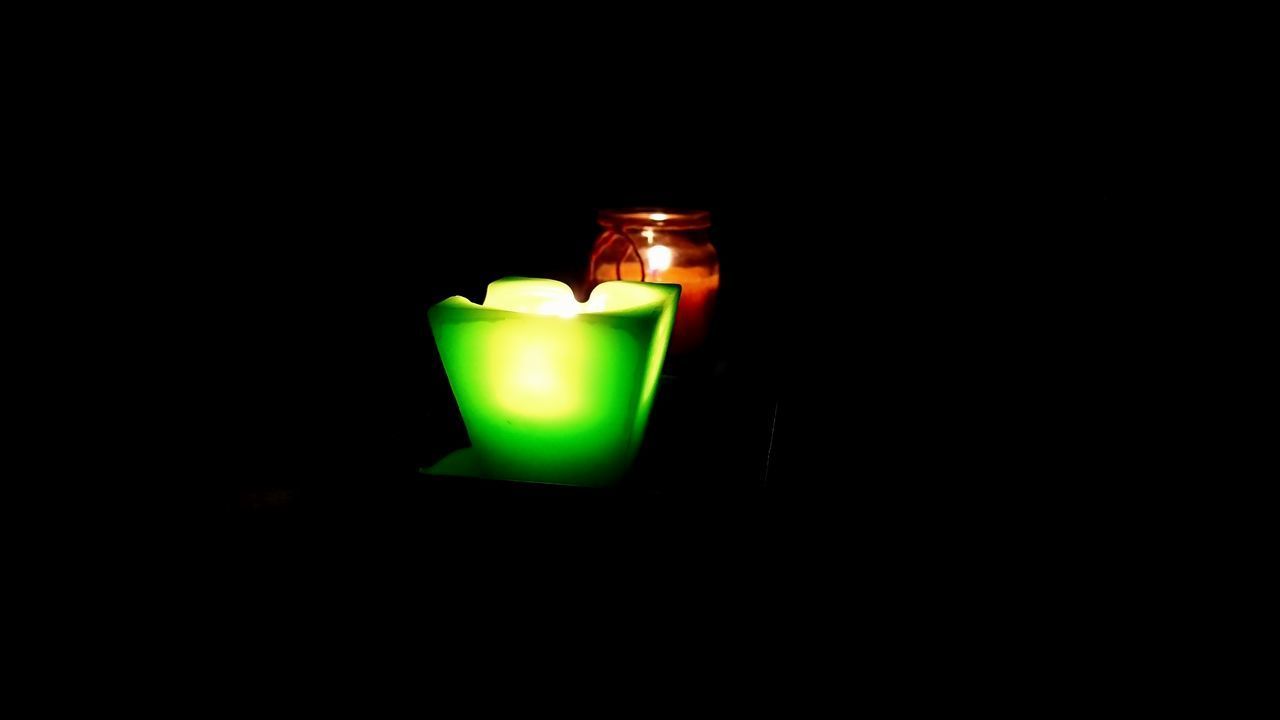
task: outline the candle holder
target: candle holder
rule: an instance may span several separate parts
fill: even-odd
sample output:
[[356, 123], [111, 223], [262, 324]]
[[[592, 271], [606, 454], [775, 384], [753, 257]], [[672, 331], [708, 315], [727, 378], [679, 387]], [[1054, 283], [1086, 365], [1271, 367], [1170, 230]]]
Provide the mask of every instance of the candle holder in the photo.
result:
[[705, 211], [682, 211], [651, 209], [603, 210], [598, 213], [598, 222], [603, 230], [596, 240], [589, 266], [587, 281], [588, 290], [602, 282], [621, 280], [678, 284], [682, 287], [671, 346], [672, 355], [687, 354], [701, 346], [706, 338], [720, 281], [718, 254], [709, 239], [710, 213]]
[[671, 335], [681, 290], [679, 285], [614, 281], [597, 284], [586, 303], [578, 303], [569, 286], [554, 280], [511, 277], [490, 283], [482, 306], [456, 295], [428, 309], [429, 323], [472, 445], [443, 459], [425, 472], [566, 485], [600, 486], [615, 483], [629, 468], [642, 440]]

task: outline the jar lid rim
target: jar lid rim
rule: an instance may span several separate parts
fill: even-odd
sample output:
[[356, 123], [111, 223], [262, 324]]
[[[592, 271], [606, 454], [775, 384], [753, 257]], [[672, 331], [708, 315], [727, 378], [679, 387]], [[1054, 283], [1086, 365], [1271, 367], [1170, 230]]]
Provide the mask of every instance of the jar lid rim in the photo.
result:
[[612, 209], [599, 210], [597, 218], [598, 222], [605, 227], [618, 228], [644, 227], [678, 229], [703, 229], [710, 226], [710, 212], [703, 210], [690, 210], [650, 207], [640, 207], [638, 208]]

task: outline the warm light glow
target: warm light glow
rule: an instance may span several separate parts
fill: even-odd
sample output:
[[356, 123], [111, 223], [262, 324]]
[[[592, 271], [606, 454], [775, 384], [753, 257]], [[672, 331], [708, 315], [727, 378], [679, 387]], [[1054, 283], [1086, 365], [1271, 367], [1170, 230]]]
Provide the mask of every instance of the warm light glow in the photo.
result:
[[573, 317], [579, 314], [579, 305], [574, 299], [558, 299], [543, 302], [536, 309], [536, 314], [549, 315], [556, 315], [562, 317]]
[[646, 229], [641, 232], [641, 235], [647, 239], [648, 244], [652, 245], [654, 240], [655, 234], [652, 229]]
[[605, 310], [603, 297], [598, 298], [594, 297], [585, 303], [579, 303], [571, 296], [567, 298], [560, 298], [544, 301], [535, 308], [535, 313], [542, 315], [553, 315], [566, 318], [574, 317], [582, 313], [590, 313], [601, 312]]
[[681, 285], [614, 281], [595, 286], [587, 303], [577, 303], [570, 286], [554, 280], [506, 277], [489, 285], [483, 306], [457, 295], [429, 308], [428, 319], [483, 477], [577, 485], [604, 485], [614, 482], [627, 470], [642, 440], [676, 315]]
[[486, 373], [493, 385], [494, 401], [511, 417], [550, 419], [570, 415], [578, 411], [585, 399], [572, 380], [585, 372], [587, 359], [583, 354], [581, 344], [568, 334], [568, 325], [563, 331], [516, 324], [496, 325], [489, 339]]
[[649, 215], [649, 219], [653, 221], [660, 222], [667, 220], [669, 217], [669, 215], [665, 213], [653, 213]]
[[587, 303], [578, 303], [571, 289], [563, 283], [550, 280], [522, 279], [517, 282], [491, 284], [483, 306], [510, 311], [571, 318], [583, 313], [604, 312], [606, 308], [604, 299], [593, 294]]
[[650, 248], [648, 253], [650, 269], [655, 272], [660, 272], [670, 268], [673, 260], [673, 253], [671, 249], [665, 246], [660, 245]]

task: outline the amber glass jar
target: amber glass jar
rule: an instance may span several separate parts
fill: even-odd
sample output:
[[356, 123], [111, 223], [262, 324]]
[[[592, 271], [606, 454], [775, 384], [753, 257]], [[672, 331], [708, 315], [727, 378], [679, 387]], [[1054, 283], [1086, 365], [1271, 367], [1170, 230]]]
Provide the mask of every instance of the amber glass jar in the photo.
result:
[[710, 213], [705, 211], [684, 211], [654, 208], [622, 210], [602, 210], [597, 215], [602, 229], [592, 252], [587, 281], [587, 292], [602, 282], [618, 279], [680, 284], [682, 288], [670, 350], [671, 354], [685, 354], [704, 344], [720, 282], [718, 254], [709, 239]]

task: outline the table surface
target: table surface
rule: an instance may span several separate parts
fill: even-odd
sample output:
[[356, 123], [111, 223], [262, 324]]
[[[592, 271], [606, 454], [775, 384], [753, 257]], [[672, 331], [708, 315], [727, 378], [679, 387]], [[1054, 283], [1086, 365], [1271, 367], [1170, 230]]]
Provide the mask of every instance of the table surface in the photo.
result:
[[777, 479], [773, 461], [779, 401], [777, 388], [750, 376], [749, 371], [722, 362], [680, 374], [663, 374], [644, 441], [632, 471], [615, 488], [599, 489], [509, 482], [479, 478], [424, 475], [421, 470], [459, 448], [466, 435], [455, 408], [434, 408], [425, 438], [417, 453], [418, 463], [405, 462], [399, 473], [359, 473], [316, 481], [303, 475], [280, 482], [258, 482], [240, 488], [236, 514], [263, 524], [285, 516], [321, 519], [400, 517], [432, 508], [483, 509], [495, 503], [552, 501], [595, 504], [678, 504], [691, 501], [712, 502], [755, 497]]

